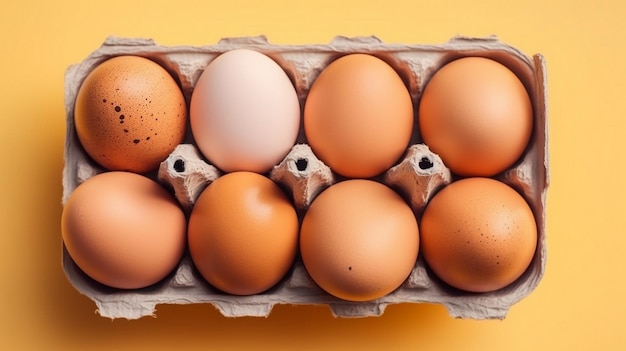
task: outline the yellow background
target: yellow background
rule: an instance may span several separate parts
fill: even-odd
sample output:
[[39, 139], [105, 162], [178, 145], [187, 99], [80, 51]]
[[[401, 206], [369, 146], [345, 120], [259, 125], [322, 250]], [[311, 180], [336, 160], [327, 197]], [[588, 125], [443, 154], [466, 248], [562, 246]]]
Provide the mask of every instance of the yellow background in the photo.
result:
[[[626, 145], [626, 8], [620, 0], [556, 1], [381, 1], [206, 1], [10, 1], [0, 3], [0, 140], [2, 195], [0, 199], [0, 348], [16, 350], [134, 350], [205, 349], [278, 349], [501, 350], [626, 350], [626, 213], [625, 157]], [[327, 43], [336, 35], [376, 35], [386, 42], [415, 43], [443, 43], [456, 34], [483, 36], [493, 34], [528, 54], [543, 53], [548, 67], [551, 178], [547, 206], [548, 263], [544, 278], [533, 293], [513, 307], [504, 321], [453, 320], [441, 305], [391, 305], [381, 317], [361, 319], [334, 319], [326, 306], [277, 306], [268, 318], [225, 319], [210, 305], [158, 306], [156, 319], [149, 317], [134, 321], [104, 319], [95, 313], [95, 305], [72, 288], [62, 271], [60, 228], [64, 131], [63, 73], [70, 64], [80, 62], [109, 36], [149, 37], [164, 45], [212, 45], [222, 37], [258, 35], [266, 34], [271, 42], [283, 44]]]

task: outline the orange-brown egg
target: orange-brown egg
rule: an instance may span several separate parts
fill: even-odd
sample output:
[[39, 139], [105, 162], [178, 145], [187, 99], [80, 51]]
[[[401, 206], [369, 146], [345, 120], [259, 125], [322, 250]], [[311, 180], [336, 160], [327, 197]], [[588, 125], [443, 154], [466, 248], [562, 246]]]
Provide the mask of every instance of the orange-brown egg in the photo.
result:
[[291, 267], [297, 253], [299, 223], [295, 209], [281, 188], [268, 178], [256, 173], [244, 171], [239, 171], [226, 174], [214, 181], [202, 192], [194, 206], [189, 220], [188, 235], [188, 243], [192, 259], [199, 272], [211, 285], [225, 292], [236, 295], [248, 295], [260, 293], [272, 287], [282, 279]]
[[187, 109], [183, 94], [173, 77], [160, 65], [146, 58], [135, 56], [119, 56], [107, 60], [95, 67], [84, 80], [77, 95], [74, 116], [75, 127], [79, 141], [89, 156], [99, 164], [109, 170], [119, 170], [143, 173], [153, 170], [182, 142], [186, 131]]
[[313, 84], [306, 99], [303, 119], [305, 132], [309, 144], [318, 157], [334, 171], [344, 176], [352, 178], [367, 178], [375, 176], [392, 166], [401, 156], [407, 147], [413, 131], [414, 120], [413, 105], [409, 92], [402, 79], [392, 67], [384, 61], [372, 55], [362, 54], [349, 54], [334, 61], [323, 70]]
[[419, 231], [417, 221], [412, 211], [405, 201], [392, 189], [380, 183], [371, 180], [351, 179], [336, 184], [323, 191], [313, 202], [306, 213], [301, 227], [300, 248], [303, 261], [306, 269], [316, 283], [327, 292], [342, 299], [352, 301], [368, 301], [387, 295], [399, 287], [408, 277], [416, 262], [419, 246]]
[[477, 177], [458, 180], [445, 187], [429, 201], [421, 219], [421, 251], [427, 264], [439, 278], [450, 285], [463, 290], [474, 292], [487, 292], [502, 288], [512, 283], [522, 275], [529, 265], [534, 255], [537, 242], [537, 229], [533, 212], [522, 196], [508, 185], [494, 179]]
[[77, 187], [72, 193], [64, 207], [61, 220], [63, 241], [70, 256], [78, 266], [89, 276], [101, 283], [115, 288], [128, 289], [142, 288], [156, 283], [166, 277], [178, 265], [186, 246], [186, 219], [182, 210], [174, 199], [164, 188], [154, 181], [144, 176], [128, 172], [107, 172], [92, 177]]
[[513, 72], [503, 65], [493, 60], [479, 57], [465, 57], [450, 62], [437, 71], [427, 84], [420, 99], [418, 118], [421, 136], [430, 149], [441, 157], [443, 161], [454, 173], [464, 176], [492, 176], [503, 171], [515, 163], [525, 151], [530, 138], [533, 125], [533, 111], [530, 98], [523, 84]]

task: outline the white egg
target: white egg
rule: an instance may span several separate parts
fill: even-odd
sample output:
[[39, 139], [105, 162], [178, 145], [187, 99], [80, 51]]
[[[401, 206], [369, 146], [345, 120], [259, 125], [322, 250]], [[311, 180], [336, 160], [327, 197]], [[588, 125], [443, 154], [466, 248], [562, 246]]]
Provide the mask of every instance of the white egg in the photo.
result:
[[250, 49], [237, 49], [221, 54], [208, 65], [197, 81], [192, 95], [190, 107], [190, 118], [191, 128], [196, 144], [208, 161], [225, 172], [244, 171], [263, 173], [268, 171], [285, 157], [296, 141], [300, 125], [300, 105], [295, 88], [284, 70], [270, 57]]

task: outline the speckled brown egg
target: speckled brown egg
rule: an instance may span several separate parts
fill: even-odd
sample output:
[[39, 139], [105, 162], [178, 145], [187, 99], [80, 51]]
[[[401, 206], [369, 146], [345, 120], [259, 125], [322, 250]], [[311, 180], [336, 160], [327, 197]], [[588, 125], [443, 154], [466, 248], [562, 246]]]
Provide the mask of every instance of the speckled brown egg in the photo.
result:
[[435, 274], [442, 280], [452, 286], [466, 291], [477, 292], [488, 292], [502, 288], [514, 282], [526, 271], [534, 256], [537, 243], [537, 229], [533, 212], [523, 197], [509, 185], [491, 178], [474, 177], [461, 179], [445, 187], [430, 200], [423, 214], [420, 225], [421, 243], [421, 251], [425, 260]]
[[74, 116], [75, 127], [79, 141], [89, 156], [96, 162], [108, 170], [119, 170], [143, 173], [153, 170], [183, 141], [186, 129], [187, 117], [187, 106], [181, 90], [171, 75], [160, 65], [149, 59], [136, 56], [118, 56], [105, 61], [90, 72], [82, 84], [77, 95]]

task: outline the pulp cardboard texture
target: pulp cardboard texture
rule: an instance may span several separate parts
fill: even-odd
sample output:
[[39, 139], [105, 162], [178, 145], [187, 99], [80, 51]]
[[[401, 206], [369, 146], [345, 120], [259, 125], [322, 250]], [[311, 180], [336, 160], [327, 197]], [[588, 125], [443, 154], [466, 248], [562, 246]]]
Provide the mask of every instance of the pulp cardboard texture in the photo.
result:
[[[184, 46], [164, 47], [148, 39], [120, 38], [110, 37], [82, 62], [68, 67], [65, 78], [65, 97], [67, 117], [67, 130], [63, 179], [63, 205], [78, 185], [89, 177], [104, 171], [89, 159], [77, 139], [73, 122], [75, 98], [82, 81], [93, 68], [108, 58], [127, 54], [148, 57], [165, 67], [179, 83], [188, 102], [196, 81], [209, 62], [221, 53], [238, 48], [255, 49], [271, 57], [283, 68], [293, 82], [302, 106], [312, 83], [323, 68], [336, 58], [349, 53], [369, 53], [383, 59], [395, 68], [406, 84], [416, 107], [425, 85], [436, 70], [449, 61], [462, 56], [485, 56], [499, 61], [516, 73], [528, 90], [534, 109], [534, 129], [531, 141], [524, 155], [518, 163], [497, 177], [523, 194], [534, 212], [538, 230], [538, 246], [531, 265], [516, 282], [500, 290], [487, 293], [467, 293], [448, 287], [430, 273], [420, 256], [412, 272], [403, 285], [391, 294], [370, 302], [347, 302], [329, 295], [314, 284], [299, 258], [284, 279], [269, 291], [251, 296], [233, 296], [218, 291], [205, 282], [195, 269], [188, 254], [184, 257], [175, 271], [161, 282], [148, 288], [133, 290], [118, 290], [103, 286], [86, 276], [63, 248], [63, 267], [68, 278], [77, 290], [94, 301], [101, 317], [134, 319], [155, 314], [157, 304], [211, 304], [225, 316], [268, 316], [275, 304], [323, 304], [329, 306], [333, 315], [339, 317], [364, 317], [381, 315], [387, 305], [402, 303], [442, 303], [452, 316], [459, 318], [484, 319], [503, 319], [511, 306], [532, 292], [542, 278], [546, 261], [545, 200], [548, 183], [547, 97], [545, 63], [540, 53], [530, 57], [494, 37], [480, 38], [456, 37], [441, 45], [425, 45], [385, 44], [375, 37], [337, 37], [328, 45], [273, 45], [262, 36], [223, 39], [214, 45], [196, 47]], [[402, 161], [377, 178], [402, 194], [419, 217], [431, 195], [454, 179], [439, 157], [422, 144], [416, 124], [411, 143]], [[301, 130], [296, 144], [284, 160], [266, 175], [282, 186], [292, 197], [296, 208], [301, 216], [320, 192], [341, 179], [313, 154]], [[221, 175], [220, 171], [208, 163], [194, 146], [189, 132], [186, 140], [161, 165], [160, 169], [150, 176], [172, 191], [186, 213], [190, 212], [197, 197], [207, 185]]]

